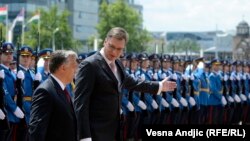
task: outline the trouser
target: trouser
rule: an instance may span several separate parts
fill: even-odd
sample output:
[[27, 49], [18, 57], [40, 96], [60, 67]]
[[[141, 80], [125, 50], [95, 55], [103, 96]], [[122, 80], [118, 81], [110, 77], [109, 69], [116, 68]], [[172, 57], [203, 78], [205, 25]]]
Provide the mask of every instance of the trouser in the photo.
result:
[[0, 120], [0, 141], [6, 141], [7, 139], [7, 137], [9, 133], [10, 129], [8, 120], [5, 118], [4, 120]]
[[27, 125], [24, 124], [20, 122], [21, 123], [16, 123], [10, 122], [10, 131], [7, 137], [7, 141], [27, 141], [28, 139], [28, 134], [27, 136], [28, 130], [28, 129]]
[[170, 115], [170, 124], [179, 124], [180, 121], [181, 111], [179, 107], [174, 107], [171, 112]]
[[197, 105], [196, 105], [192, 107], [189, 112], [189, 124], [198, 124], [199, 116], [199, 109]]
[[209, 106], [209, 111], [208, 124], [223, 124], [223, 107], [219, 105], [211, 105], [213, 106]]
[[200, 105], [200, 109], [198, 114], [199, 114], [198, 124], [206, 124], [208, 119], [207, 120], [208, 116], [208, 106], [206, 105]]
[[179, 124], [188, 124], [189, 111], [188, 107], [183, 107], [182, 111], [181, 109]]
[[243, 112], [242, 108], [242, 104], [239, 102], [240, 103], [235, 103], [235, 107], [232, 119], [232, 124], [239, 124], [239, 123], [242, 119], [242, 112]]

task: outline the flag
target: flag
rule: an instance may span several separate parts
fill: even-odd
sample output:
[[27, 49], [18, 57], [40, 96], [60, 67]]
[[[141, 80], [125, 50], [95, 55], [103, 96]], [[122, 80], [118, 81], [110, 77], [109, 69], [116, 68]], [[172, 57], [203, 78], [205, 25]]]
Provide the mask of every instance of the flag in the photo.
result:
[[40, 15], [41, 14], [37, 13], [29, 19], [27, 23], [31, 23], [31, 22], [40, 20]]
[[14, 20], [14, 21], [19, 22], [23, 22], [24, 20], [24, 12], [25, 12], [23, 7], [17, 16]]
[[5, 7], [0, 7], [0, 21], [4, 21], [5, 20], [8, 13], [8, 9], [7, 6], [3, 6]]

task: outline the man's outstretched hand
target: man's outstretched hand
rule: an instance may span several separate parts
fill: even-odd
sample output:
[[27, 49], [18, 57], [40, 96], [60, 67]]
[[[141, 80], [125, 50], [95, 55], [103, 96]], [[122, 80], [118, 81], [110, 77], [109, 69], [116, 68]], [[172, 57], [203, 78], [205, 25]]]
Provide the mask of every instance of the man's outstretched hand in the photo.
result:
[[174, 89], [175, 89], [177, 85], [176, 82], [171, 81], [167, 80], [170, 78], [168, 77], [166, 77], [166, 78], [161, 81], [161, 82], [163, 86], [162, 87], [162, 91], [165, 92], [170, 91], [174, 91]]

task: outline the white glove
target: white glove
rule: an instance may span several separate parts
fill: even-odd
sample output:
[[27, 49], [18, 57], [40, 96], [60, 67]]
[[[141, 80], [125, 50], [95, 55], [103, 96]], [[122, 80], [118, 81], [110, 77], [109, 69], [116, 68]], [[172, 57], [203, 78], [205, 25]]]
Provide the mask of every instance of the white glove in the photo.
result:
[[195, 106], [196, 104], [196, 103], [193, 97], [190, 97], [189, 100], [189, 102], [191, 106]]
[[246, 101], [247, 99], [247, 98], [244, 94], [240, 94], [240, 97], [242, 101]]
[[171, 104], [175, 107], [179, 107], [179, 104], [175, 98], [172, 98]]
[[145, 79], [145, 75], [143, 73], [141, 76], [141, 80], [144, 81]]
[[24, 114], [18, 106], [14, 112], [15, 116], [22, 119], [23, 117], [24, 119]]
[[138, 103], [138, 105], [141, 109], [146, 110], [147, 106], [146, 107], [145, 103], [140, 100]]
[[5, 76], [4, 71], [5, 70], [1, 70], [0, 73], [0, 78], [4, 79]]
[[224, 75], [224, 81], [227, 81], [228, 79], [228, 75]]
[[163, 98], [162, 97], [161, 104], [165, 107], [169, 107], [169, 105], [167, 101]]
[[245, 72], [242, 78], [244, 79], [242, 80], [246, 80], [247, 76], [247, 74]]
[[234, 100], [238, 103], [242, 102], [241, 101], [240, 97], [236, 94], [235, 93]]
[[154, 73], [153, 75], [153, 79], [156, 80], [158, 80], [158, 76], [157, 73]]
[[5, 115], [1, 109], [0, 110], [0, 120], [1, 120], [5, 119]]
[[135, 78], [135, 75], [133, 73], [129, 75], [132, 77]]
[[80, 141], [92, 141], [92, 138], [83, 138], [85, 139], [80, 139]]
[[188, 103], [187, 104], [186, 98], [185, 100], [182, 96], [180, 99], [180, 103], [185, 107], [187, 107]]
[[22, 79], [20, 80], [24, 80], [24, 75], [23, 71], [19, 70], [17, 74], [17, 78]]
[[165, 79], [167, 77], [165, 73], [164, 72], [161, 76], [162, 79]]
[[234, 99], [230, 96], [228, 96], [227, 98], [229, 102], [232, 102], [230, 103], [234, 102]]
[[154, 99], [151, 104], [154, 109], [157, 109], [158, 107], [158, 105]]
[[193, 80], [194, 80], [194, 76], [195, 75], [191, 74], [190, 79]]
[[234, 78], [231, 74], [230, 79], [232, 82], [234, 79]]
[[223, 95], [221, 101], [224, 106], [228, 103], [227, 102], [224, 96]]
[[239, 73], [236, 77], [236, 78], [239, 82], [241, 79], [240, 74]]
[[130, 111], [134, 111], [134, 106], [130, 103], [132, 102], [128, 102], [127, 107], [129, 110]]
[[187, 81], [188, 80], [188, 76], [183, 74], [182, 73], [182, 78]]
[[171, 78], [175, 80], [177, 80], [177, 76], [175, 72], [174, 75], [173, 73]]
[[124, 112], [122, 111], [124, 110], [120, 109], [120, 115]]
[[37, 72], [34, 79], [38, 81], [41, 81], [42, 79], [42, 77], [40, 73], [38, 72]]

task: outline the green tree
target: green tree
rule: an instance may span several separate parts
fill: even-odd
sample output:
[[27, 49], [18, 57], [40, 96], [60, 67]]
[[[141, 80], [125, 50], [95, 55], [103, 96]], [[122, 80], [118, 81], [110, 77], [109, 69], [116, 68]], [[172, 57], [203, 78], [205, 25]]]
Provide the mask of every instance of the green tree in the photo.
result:
[[0, 23], [0, 35], [1, 33], [0, 38], [0, 42], [5, 41], [7, 40], [5, 39], [6, 37], [6, 25], [5, 27], [3, 23]]
[[[80, 42], [73, 39], [72, 32], [69, 25], [68, 20], [69, 15], [70, 15], [69, 11], [65, 10], [63, 12], [59, 13], [58, 9], [56, 6], [52, 6], [49, 10], [40, 9], [40, 49], [47, 48], [52, 48], [53, 44], [53, 35], [54, 33], [54, 37], [55, 45], [56, 49], [69, 49], [76, 50], [81, 46]], [[38, 46], [38, 23], [33, 22], [33, 23], [28, 24], [26, 29], [25, 36], [25, 40], [24, 44], [31, 45], [29, 46], [34, 47]], [[56, 28], [59, 28], [58, 32], [54, 32]]]
[[103, 39], [104, 40], [108, 31], [112, 28], [115, 27], [123, 27], [129, 34], [129, 41], [127, 45], [126, 50], [128, 52], [133, 52], [131, 51], [137, 52], [146, 50], [146, 43], [150, 41], [150, 36], [148, 31], [144, 29], [142, 29], [142, 18], [140, 14], [134, 9], [127, 4], [124, 0], [118, 0], [115, 2], [111, 4], [106, 4], [108, 3], [104, 0], [103, 1], [99, 10], [99, 22], [97, 26], [97, 29], [99, 34], [99, 38]]

